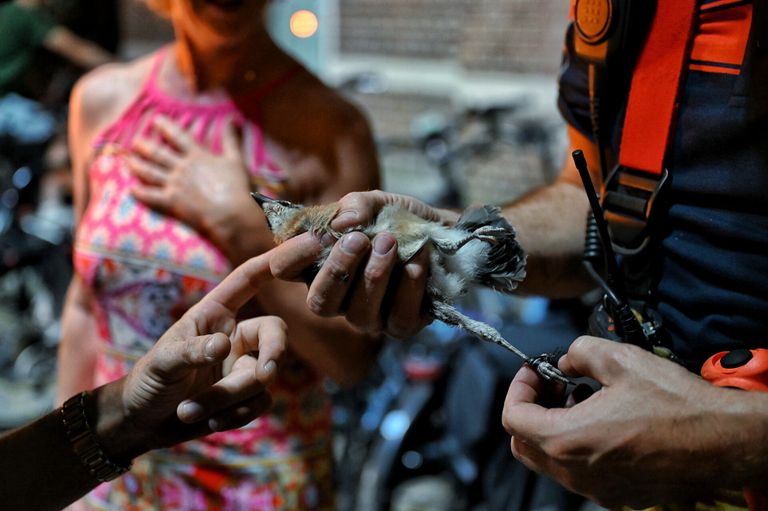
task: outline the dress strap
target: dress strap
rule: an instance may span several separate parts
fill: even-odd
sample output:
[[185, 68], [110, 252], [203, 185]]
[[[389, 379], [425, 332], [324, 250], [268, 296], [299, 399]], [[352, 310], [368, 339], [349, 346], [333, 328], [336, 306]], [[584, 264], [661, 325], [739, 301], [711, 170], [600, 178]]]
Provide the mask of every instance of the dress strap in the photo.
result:
[[168, 47], [164, 46], [155, 53], [150, 71], [146, 79], [145, 88], [156, 88], [157, 80], [161, 67], [167, 55], [168, 51]]

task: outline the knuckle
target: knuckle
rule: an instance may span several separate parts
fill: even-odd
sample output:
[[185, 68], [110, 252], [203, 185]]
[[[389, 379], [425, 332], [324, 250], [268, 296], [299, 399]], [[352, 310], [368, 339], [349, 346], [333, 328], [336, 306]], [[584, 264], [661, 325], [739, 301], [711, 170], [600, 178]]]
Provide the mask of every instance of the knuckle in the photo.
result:
[[328, 300], [324, 296], [317, 294], [310, 294], [307, 298], [307, 305], [310, 311], [315, 314], [324, 317], [330, 317], [335, 315], [335, 311], [329, 310], [328, 305]]
[[360, 204], [362, 195], [361, 192], [349, 192], [342, 197], [339, 201], [339, 204], [344, 208], [348, 208], [357, 206]]
[[368, 282], [372, 284], [378, 284], [383, 282], [387, 279], [388, 271], [386, 267], [377, 264], [373, 264], [365, 268], [364, 279]]
[[573, 341], [569, 350], [570, 351], [587, 352], [592, 349], [596, 340], [595, 338], [587, 335], [581, 335]]
[[326, 262], [325, 267], [326, 271], [329, 277], [335, 281], [344, 282], [349, 279], [349, 273], [347, 268], [342, 264], [332, 259], [330, 259]]

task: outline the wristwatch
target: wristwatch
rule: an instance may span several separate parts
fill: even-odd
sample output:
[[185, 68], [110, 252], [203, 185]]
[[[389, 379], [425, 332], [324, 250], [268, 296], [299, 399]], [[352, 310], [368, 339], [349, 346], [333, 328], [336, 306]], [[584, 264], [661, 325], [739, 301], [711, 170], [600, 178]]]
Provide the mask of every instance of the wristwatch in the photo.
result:
[[100, 482], [108, 482], [127, 472], [130, 468], [130, 464], [126, 467], [118, 465], [111, 461], [101, 447], [94, 432], [88, 422], [85, 409], [88, 392], [83, 392], [68, 399], [61, 408], [62, 421], [64, 425], [67, 437], [72, 447], [73, 451], [87, 468], [92, 476]]

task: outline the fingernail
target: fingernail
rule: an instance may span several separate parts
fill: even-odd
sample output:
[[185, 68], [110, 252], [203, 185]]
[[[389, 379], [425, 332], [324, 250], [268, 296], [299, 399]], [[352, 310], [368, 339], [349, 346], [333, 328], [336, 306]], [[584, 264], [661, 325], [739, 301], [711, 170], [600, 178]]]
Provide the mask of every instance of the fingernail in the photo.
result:
[[359, 224], [359, 218], [357, 212], [353, 211], [344, 211], [337, 216], [333, 221], [334, 225], [341, 225], [347, 227]]
[[326, 248], [331, 246], [336, 242], [336, 238], [331, 234], [327, 232], [321, 236], [319, 242], [320, 240], [321, 245]]
[[277, 368], [277, 364], [274, 360], [270, 360], [264, 364], [263, 368], [265, 372], [269, 375], [270, 375], [275, 372]]
[[184, 416], [184, 419], [188, 421], [196, 421], [203, 417], [204, 412], [203, 407], [198, 403], [191, 401], [187, 401], [182, 404], [181, 411]]
[[205, 355], [208, 359], [215, 359], [216, 351], [215, 343], [214, 338], [211, 338], [206, 344], [204, 349]]
[[362, 252], [365, 247], [366, 237], [364, 234], [357, 232], [352, 232], [342, 237], [341, 248], [347, 253], [351, 255], [356, 255]]
[[386, 235], [379, 235], [374, 239], [373, 246], [374, 252], [379, 255], [385, 255], [391, 251], [395, 244], [395, 240], [392, 236]]

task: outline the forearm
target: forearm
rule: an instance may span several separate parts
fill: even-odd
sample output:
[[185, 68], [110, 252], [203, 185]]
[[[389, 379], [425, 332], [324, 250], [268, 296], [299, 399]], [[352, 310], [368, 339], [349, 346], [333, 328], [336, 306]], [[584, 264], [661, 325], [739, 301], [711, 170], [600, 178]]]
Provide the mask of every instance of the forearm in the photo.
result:
[[567, 181], [561, 180], [524, 197], [503, 210], [505, 216], [516, 229], [519, 242], [528, 255], [527, 266], [527, 276], [520, 288], [522, 292], [553, 297], [565, 297], [576, 296], [594, 287], [581, 264], [584, 244], [584, 236], [589, 208], [587, 199], [583, 190]]
[[219, 249], [223, 251], [234, 267], [247, 260], [269, 250], [274, 247], [274, 242], [264, 216], [255, 201], [248, 194], [244, 193], [239, 197], [231, 199], [237, 203], [235, 209], [239, 213], [233, 217], [219, 217], [212, 215], [203, 222], [203, 231]]
[[[0, 472], [4, 481], [0, 488], [0, 499], [8, 509], [60, 509], [81, 497], [99, 484], [73, 450], [62, 419], [61, 409], [57, 409], [29, 425], [10, 432], [0, 438]], [[132, 458], [144, 452], [151, 447], [150, 439], [144, 437], [145, 433], [131, 429], [123, 411], [121, 395], [122, 379], [94, 391], [87, 401], [86, 416], [99, 444], [110, 460], [120, 465], [127, 465]]]
[[79, 281], [79, 277], [75, 276], [69, 288], [62, 316], [62, 329], [57, 360], [57, 394], [56, 403], [60, 404], [67, 398], [81, 391], [93, 388], [95, 384], [94, 378], [98, 345], [98, 332], [83, 283]]
[[729, 389], [721, 389], [721, 400], [711, 400], [711, 419], [707, 420], [710, 425], [709, 434], [703, 436], [702, 441], [707, 448], [701, 451], [706, 454], [701, 461], [706, 466], [715, 467], [707, 478], [714, 487], [724, 486], [736, 488], [742, 486], [761, 490], [765, 493], [768, 483], [768, 394], [761, 392], [751, 392]]
[[49, 50], [60, 55], [75, 64], [85, 69], [92, 69], [100, 65], [110, 62], [114, 58], [111, 54], [99, 46], [78, 36], [65, 27], [55, 27], [50, 33], [44, 42], [44, 46]]

